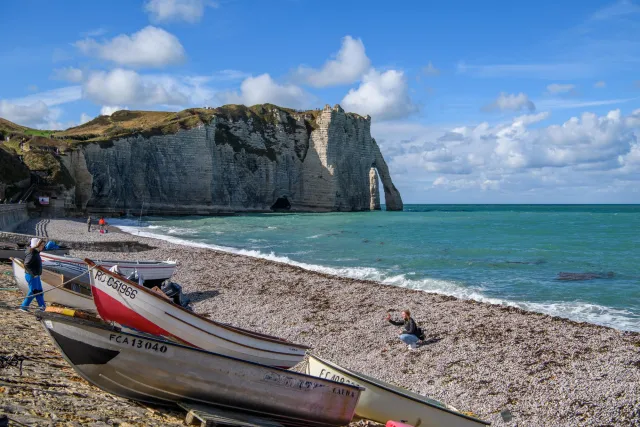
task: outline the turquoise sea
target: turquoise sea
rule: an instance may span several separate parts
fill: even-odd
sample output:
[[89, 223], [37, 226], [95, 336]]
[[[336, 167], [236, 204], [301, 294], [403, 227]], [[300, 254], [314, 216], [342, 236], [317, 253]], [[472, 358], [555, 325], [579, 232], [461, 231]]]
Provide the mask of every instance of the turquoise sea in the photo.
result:
[[640, 205], [406, 205], [404, 212], [377, 212], [310, 214], [258, 214], [223, 217], [148, 217], [111, 222], [127, 231], [192, 245], [203, 246], [291, 263], [305, 268], [355, 278], [370, 279], [394, 285], [494, 303], [511, 305], [529, 310], [640, 332]]

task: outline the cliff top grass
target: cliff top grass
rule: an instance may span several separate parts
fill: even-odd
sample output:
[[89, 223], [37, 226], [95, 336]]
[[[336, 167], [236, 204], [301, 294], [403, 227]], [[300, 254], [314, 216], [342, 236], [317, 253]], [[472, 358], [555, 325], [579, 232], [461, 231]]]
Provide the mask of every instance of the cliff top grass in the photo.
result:
[[[16, 124], [0, 118], [0, 133], [22, 136], [32, 140], [36, 136], [49, 139], [52, 144], [66, 148], [70, 145], [85, 142], [103, 142], [135, 135], [147, 136], [172, 134], [182, 130], [190, 129], [210, 122], [214, 116], [224, 117], [229, 120], [246, 120], [253, 119], [254, 123], [273, 124], [282, 123], [286, 126], [293, 126], [298, 119], [303, 119], [309, 131], [316, 128], [316, 121], [322, 110], [312, 110], [300, 111], [271, 104], [260, 104], [248, 107], [244, 105], [230, 104], [215, 108], [192, 108], [177, 112], [120, 110], [109, 116], [100, 116], [84, 124], [61, 131], [49, 131], [33, 129]], [[355, 117], [362, 118], [358, 114], [347, 113]], [[38, 143], [45, 144], [40, 139]]]
[[216, 108], [192, 108], [177, 112], [137, 111], [123, 110], [115, 112], [110, 116], [100, 116], [82, 125], [57, 133], [57, 137], [80, 141], [92, 142], [107, 141], [134, 135], [148, 136], [172, 134], [182, 130], [190, 129], [200, 125], [210, 123], [215, 115], [230, 120], [245, 120], [252, 119], [263, 122], [275, 123], [276, 117], [273, 112], [277, 110], [285, 113], [295, 121], [292, 116], [300, 116], [314, 124], [319, 111], [314, 110], [302, 112], [269, 104], [264, 104], [247, 107], [243, 105], [231, 104]]

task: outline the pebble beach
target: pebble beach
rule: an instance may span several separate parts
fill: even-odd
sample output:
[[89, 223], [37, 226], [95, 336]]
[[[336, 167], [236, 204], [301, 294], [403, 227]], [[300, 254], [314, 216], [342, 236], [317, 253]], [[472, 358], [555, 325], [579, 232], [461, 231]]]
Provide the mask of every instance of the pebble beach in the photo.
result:
[[[116, 252], [72, 251], [73, 256], [103, 259], [177, 260], [178, 267], [172, 280], [182, 285], [196, 312], [216, 320], [312, 346], [314, 353], [338, 364], [441, 401], [490, 422], [495, 426], [640, 426], [640, 334], [547, 315], [372, 282], [327, 275], [276, 262], [201, 248], [196, 248], [124, 233], [113, 228], [104, 236], [95, 231], [88, 233], [84, 220], [56, 219], [26, 222], [18, 232], [42, 235], [54, 240], [86, 242], [98, 241], [136, 241], [156, 248], [136, 253]], [[37, 321], [30, 315], [2, 309], [0, 325], [2, 332], [0, 355], [27, 354], [36, 359], [24, 362], [23, 377], [16, 366], [0, 370], [0, 411], [28, 425], [181, 425], [184, 414], [166, 409], [150, 408], [104, 393], [80, 379], [58, 354]], [[398, 319], [402, 309], [409, 309], [427, 335], [427, 341], [411, 352], [398, 339], [399, 328], [383, 320], [388, 312]], [[7, 301], [23, 296], [11, 289], [10, 267], [1, 266], [0, 300]]]

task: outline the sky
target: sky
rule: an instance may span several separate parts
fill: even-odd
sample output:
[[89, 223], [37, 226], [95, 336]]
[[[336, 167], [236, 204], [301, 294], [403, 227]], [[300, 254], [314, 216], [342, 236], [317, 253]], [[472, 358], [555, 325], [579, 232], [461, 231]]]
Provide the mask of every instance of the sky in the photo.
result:
[[640, 3], [629, 1], [507, 1], [477, 2], [453, 0], [445, 2], [416, 1], [252, 0], [131, 0], [85, 1], [9, 0], [0, 2], [0, 117], [28, 126], [47, 129], [64, 129], [121, 109], [178, 111], [185, 108], [240, 103], [251, 105], [268, 102], [297, 109], [322, 108], [326, 103], [372, 117], [372, 130], [405, 203], [640, 203]]

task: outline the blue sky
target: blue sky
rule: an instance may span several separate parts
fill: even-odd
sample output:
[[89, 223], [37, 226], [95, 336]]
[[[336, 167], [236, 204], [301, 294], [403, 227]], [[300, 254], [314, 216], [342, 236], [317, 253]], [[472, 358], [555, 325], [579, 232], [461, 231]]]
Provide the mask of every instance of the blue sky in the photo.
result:
[[339, 103], [347, 110], [373, 116], [372, 132], [387, 159], [393, 177], [406, 202], [451, 203], [640, 203], [640, 5], [631, 1], [541, 1], [518, 4], [511, 2], [418, 2], [269, 0], [157, 0], [108, 2], [23, 0], [1, 2], [2, 30], [0, 46], [0, 117], [39, 128], [67, 128], [118, 109], [177, 110], [194, 106], [268, 102], [296, 108], [313, 108]]

